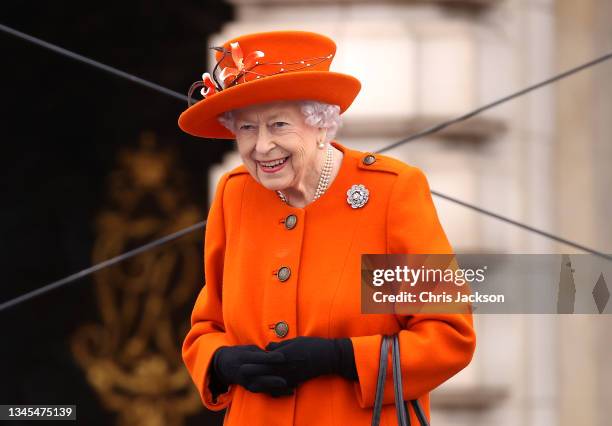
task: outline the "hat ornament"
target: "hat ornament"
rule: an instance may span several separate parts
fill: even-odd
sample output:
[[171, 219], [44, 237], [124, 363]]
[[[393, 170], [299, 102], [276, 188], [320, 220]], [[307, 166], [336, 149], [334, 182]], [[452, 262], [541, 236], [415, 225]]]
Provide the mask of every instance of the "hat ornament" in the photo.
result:
[[[321, 57], [305, 58], [297, 61], [289, 62], [284, 61], [272, 62], [263, 62], [258, 60], [266, 55], [264, 52], [256, 49], [244, 58], [242, 49], [238, 42], [230, 43], [231, 50], [229, 50], [222, 46], [216, 46], [209, 48], [223, 53], [216, 65], [211, 73], [206, 72], [202, 74], [202, 79], [193, 83], [190, 88], [188, 94], [188, 107], [200, 101], [192, 98], [194, 91], [200, 88], [200, 93], [205, 99], [228, 88], [240, 83], [241, 78], [243, 83], [270, 76], [288, 72], [296, 71], [307, 68], [332, 59], [333, 54]], [[263, 74], [254, 70], [261, 65], [276, 65], [280, 68], [278, 71], [267, 74]], [[219, 74], [217, 72], [220, 64], [229, 53], [236, 67], [224, 67]], [[224, 84], [227, 78], [234, 77], [227, 85]], [[254, 76], [250, 79], [246, 79], [248, 75]]]

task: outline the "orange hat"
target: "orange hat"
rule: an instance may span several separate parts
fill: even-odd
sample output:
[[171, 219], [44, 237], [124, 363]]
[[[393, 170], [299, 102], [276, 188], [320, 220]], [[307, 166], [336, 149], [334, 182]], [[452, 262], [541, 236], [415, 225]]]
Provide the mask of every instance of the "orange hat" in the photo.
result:
[[234, 135], [217, 120], [218, 115], [226, 111], [260, 103], [287, 100], [316, 100], [340, 106], [341, 114], [350, 106], [360, 90], [362, 84], [355, 77], [341, 73], [329, 71], [330, 64], [336, 51], [336, 46], [333, 40], [320, 34], [303, 31], [272, 31], [244, 35], [228, 41], [221, 47], [215, 47], [217, 63], [211, 75], [204, 72], [202, 80], [192, 84], [189, 95], [190, 104], [192, 91], [200, 86], [204, 98], [191, 106], [180, 115], [178, 123], [182, 130], [192, 135], [207, 138], [234, 139]]

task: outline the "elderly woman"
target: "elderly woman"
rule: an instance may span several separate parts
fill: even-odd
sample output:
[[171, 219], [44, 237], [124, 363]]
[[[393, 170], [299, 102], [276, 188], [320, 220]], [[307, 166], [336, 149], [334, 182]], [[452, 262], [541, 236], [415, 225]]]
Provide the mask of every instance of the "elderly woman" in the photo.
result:
[[[204, 251], [205, 285], [197, 297], [181, 355], [205, 406], [211, 410], [227, 409], [224, 425], [371, 425], [382, 335], [399, 333], [404, 400], [418, 398], [429, 417], [429, 392], [469, 364], [476, 346], [471, 314], [363, 314], [360, 307], [361, 254], [410, 253], [453, 253], [438, 219], [425, 175], [417, 168], [390, 157], [352, 150], [334, 139], [341, 117], [361, 89], [359, 81], [352, 76], [328, 71], [336, 46], [332, 40], [319, 34], [297, 31], [277, 31], [240, 36], [215, 49], [218, 62], [211, 74], [205, 73], [200, 83], [204, 98], [183, 112], [178, 123], [185, 132], [205, 138], [235, 139], [243, 164], [221, 176], [208, 216]], [[391, 373], [386, 378], [381, 425], [396, 425]], [[419, 424], [415, 413], [410, 410], [411, 424]]]

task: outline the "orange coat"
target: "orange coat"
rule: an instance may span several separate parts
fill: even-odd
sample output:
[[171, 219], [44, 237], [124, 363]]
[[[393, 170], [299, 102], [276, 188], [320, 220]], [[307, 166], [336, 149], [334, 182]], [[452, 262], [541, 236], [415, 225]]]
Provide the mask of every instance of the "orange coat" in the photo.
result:
[[[191, 327], [182, 346], [183, 359], [207, 409], [218, 411], [227, 408], [224, 426], [250, 425], [257, 426], [370, 425], [379, 363], [381, 335], [399, 332], [404, 399], [418, 398], [429, 417], [429, 392], [464, 368], [471, 361], [476, 341], [471, 314], [360, 314], [361, 254], [410, 253], [452, 253], [452, 249], [438, 219], [426, 178], [421, 170], [385, 155], [376, 155], [376, 161], [369, 165], [362, 161], [366, 154], [346, 147], [333, 140], [333, 145], [344, 153], [341, 169], [329, 188], [319, 199], [303, 208], [293, 207], [282, 202], [276, 193], [257, 183], [242, 165], [222, 175], [209, 213], [205, 237], [205, 284], [196, 300], [191, 319]], [[304, 335], [330, 338], [351, 337], [359, 380], [353, 382], [336, 375], [319, 376], [299, 385], [294, 395], [275, 398], [263, 393], [253, 393], [235, 384], [215, 402], [208, 387], [210, 363], [214, 351], [222, 345], [254, 344], [264, 348], [269, 343]], [[393, 396], [391, 361], [389, 357], [381, 426], [397, 425]], [[354, 184], [363, 184], [369, 191], [369, 201], [361, 208], [352, 208], [347, 202], [347, 190]], [[282, 338], [277, 336], [274, 327], [280, 320], [288, 323], [288, 334]], [[282, 283], [275, 273], [282, 265], [290, 268], [290, 277]], [[288, 230], [283, 221], [290, 213], [297, 216], [296, 226]], [[411, 408], [411, 425], [419, 424]]]

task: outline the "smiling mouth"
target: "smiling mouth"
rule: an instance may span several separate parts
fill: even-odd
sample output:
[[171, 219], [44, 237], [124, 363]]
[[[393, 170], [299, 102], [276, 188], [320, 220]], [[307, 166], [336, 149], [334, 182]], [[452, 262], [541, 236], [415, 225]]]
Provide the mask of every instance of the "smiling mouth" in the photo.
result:
[[286, 162], [290, 156], [288, 156], [283, 158], [276, 160], [265, 162], [258, 161], [258, 163], [262, 168], [267, 169], [273, 169], [278, 167]]

